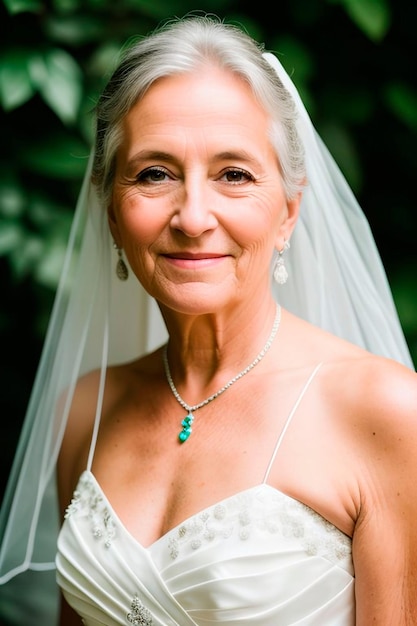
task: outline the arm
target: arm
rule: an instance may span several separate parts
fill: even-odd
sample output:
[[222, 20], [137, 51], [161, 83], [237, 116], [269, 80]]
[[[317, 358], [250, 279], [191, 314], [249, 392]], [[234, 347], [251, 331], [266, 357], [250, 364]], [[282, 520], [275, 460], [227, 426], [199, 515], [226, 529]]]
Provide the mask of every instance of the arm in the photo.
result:
[[91, 372], [78, 381], [74, 395], [58, 459], [57, 471], [58, 475], [58, 490], [61, 513], [63, 520], [65, 511], [71, 500], [80, 475], [87, 466], [89, 448], [92, 436], [99, 384], [99, 372]]
[[[97, 393], [97, 375], [93, 373], [86, 376], [78, 382], [72, 403], [58, 462], [58, 489], [61, 517], [63, 521], [65, 511], [72, 498], [75, 487], [82, 472], [86, 468], [89, 443], [91, 439]], [[59, 626], [82, 626], [82, 619], [69, 605], [61, 593]]]
[[394, 364], [386, 364], [373, 369], [372, 375], [367, 382], [368, 389], [365, 393], [365, 413], [361, 415], [357, 443], [361, 452], [360, 490], [361, 494], [360, 510], [353, 538], [353, 555], [356, 580], [357, 626], [412, 626], [417, 624], [417, 374]]

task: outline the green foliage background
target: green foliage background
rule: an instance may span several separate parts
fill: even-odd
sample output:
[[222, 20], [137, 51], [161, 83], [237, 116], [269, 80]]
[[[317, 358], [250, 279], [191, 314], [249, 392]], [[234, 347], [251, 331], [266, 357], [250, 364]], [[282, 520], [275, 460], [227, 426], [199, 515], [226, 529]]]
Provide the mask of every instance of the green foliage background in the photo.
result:
[[417, 266], [415, 200], [417, 116], [417, 77], [415, 73], [417, 5], [406, 0], [287, 0], [270, 3], [232, 0], [156, 0], [4, 0], [0, 8], [0, 116], [2, 148], [0, 155], [0, 256], [1, 290], [0, 327], [2, 352], [1, 397], [2, 433], [2, 480], [6, 477], [29, 396], [60, 271], [70, 223], [92, 137], [91, 108], [116, 61], [119, 48], [132, 36], [145, 34], [166, 18], [196, 10], [210, 11], [243, 25], [253, 36], [277, 52], [299, 88], [316, 125], [351, 184], [368, 217], [382, 255], [413, 357], [417, 363]]

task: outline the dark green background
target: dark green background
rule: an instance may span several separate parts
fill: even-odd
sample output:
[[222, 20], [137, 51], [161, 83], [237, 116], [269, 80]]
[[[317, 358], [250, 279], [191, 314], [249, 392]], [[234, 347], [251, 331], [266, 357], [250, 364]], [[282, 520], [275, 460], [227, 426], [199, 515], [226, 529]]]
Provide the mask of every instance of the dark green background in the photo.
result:
[[38, 361], [60, 268], [71, 218], [91, 140], [91, 108], [117, 58], [119, 47], [131, 36], [147, 33], [165, 18], [198, 9], [212, 12], [243, 25], [254, 37], [276, 51], [301, 92], [316, 125], [351, 184], [369, 220], [384, 261], [413, 358], [417, 362], [417, 267], [415, 195], [416, 171], [417, 105], [416, 44], [417, 4], [404, 0], [292, 0], [267, 2], [208, 1], [204, 2], [141, 0], [5, 0], [0, 7], [0, 106], [1, 115], [0, 188], [0, 265], [1, 279], [0, 338], [2, 353], [0, 400], [2, 459], [2, 490], [12, 458]]

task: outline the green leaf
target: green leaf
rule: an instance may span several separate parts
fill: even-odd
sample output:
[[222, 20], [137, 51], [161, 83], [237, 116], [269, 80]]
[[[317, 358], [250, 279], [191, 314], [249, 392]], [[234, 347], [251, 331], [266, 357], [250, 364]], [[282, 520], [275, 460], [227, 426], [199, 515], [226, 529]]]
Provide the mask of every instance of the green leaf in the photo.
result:
[[0, 220], [0, 256], [9, 254], [20, 246], [23, 238], [23, 232], [21, 227], [16, 221], [6, 220]]
[[7, 51], [0, 59], [0, 98], [3, 108], [7, 111], [13, 110], [28, 101], [34, 95], [35, 91], [28, 68], [31, 59], [31, 55], [28, 51], [21, 49]]
[[40, 12], [43, 8], [44, 4], [41, 0], [4, 0], [5, 5], [10, 14], [14, 15], [23, 12], [29, 12], [36, 13]]
[[287, 72], [290, 76], [298, 90], [305, 106], [310, 115], [314, 115], [315, 104], [308, 87], [309, 82], [315, 73], [314, 55], [312, 55], [311, 50], [303, 45], [300, 41], [290, 36], [280, 36], [273, 40], [273, 45], [272, 49], [276, 51], [276, 55]]
[[28, 211], [31, 222], [42, 235], [51, 236], [52, 231], [65, 236], [64, 237], [66, 241], [73, 217], [73, 210], [68, 210], [68, 207], [62, 205], [55, 202], [49, 196], [42, 193], [34, 192], [31, 196]]
[[48, 137], [40, 144], [28, 144], [22, 157], [22, 162], [33, 171], [49, 178], [76, 179], [81, 179], [85, 171], [86, 165], [88, 159], [89, 149], [86, 144], [74, 136], [70, 136], [54, 133], [54, 135]]
[[67, 13], [72, 12], [79, 8], [81, 4], [81, 0], [53, 0], [53, 6], [56, 11], [63, 13]]
[[388, 105], [398, 118], [412, 129], [417, 129], [417, 92], [404, 84], [389, 84], [385, 91], [385, 98]]
[[101, 18], [96, 15], [58, 15], [54, 14], [46, 17], [45, 24], [45, 29], [50, 39], [72, 46], [79, 46], [87, 43], [100, 41], [103, 37], [105, 18]]
[[391, 17], [389, 0], [328, 0], [330, 3], [343, 5], [346, 12], [350, 17], [368, 38], [374, 41], [378, 41], [382, 40], [389, 30], [391, 23]]
[[[158, 3], [153, 0], [126, 0], [126, 6], [130, 6], [136, 10], [141, 12], [145, 16], [151, 17], [157, 20], [164, 20], [168, 16], [180, 13], [181, 14], [193, 9], [193, 6], [187, 6], [188, 2], [181, 0], [158, 0]], [[102, 0], [90, 0], [90, 4], [93, 6], [99, 6], [102, 4]], [[213, 6], [211, 10], [216, 11], [215, 6]], [[215, 4], [214, 0], [211, 1], [216, 5]]]
[[51, 49], [31, 60], [30, 71], [33, 82], [37, 87], [44, 100], [62, 121], [67, 124], [72, 123], [76, 120], [82, 96], [82, 74], [77, 64], [71, 56], [63, 50], [59, 49]]
[[362, 184], [362, 169], [360, 159], [350, 133], [344, 126], [336, 122], [328, 122], [321, 125], [319, 130], [322, 138], [344, 174], [355, 193], [360, 191]]
[[0, 180], [0, 215], [11, 218], [18, 217], [23, 214], [26, 202], [26, 197], [19, 185], [11, 180]]
[[50, 288], [55, 289], [58, 283], [64, 262], [67, 244], [66, 239], [56, 237], [48, 241], [38, 262], [35, 270], [34, 275], [38, 283]]
[[41, 239], [37, 236], [30, 233], [26, 233], [19, 246], [14, 248], [9, 258], [15, 276], [21, 278], [33, 272], [35, 265], [41, 257], [43, 252], [43, 247]]

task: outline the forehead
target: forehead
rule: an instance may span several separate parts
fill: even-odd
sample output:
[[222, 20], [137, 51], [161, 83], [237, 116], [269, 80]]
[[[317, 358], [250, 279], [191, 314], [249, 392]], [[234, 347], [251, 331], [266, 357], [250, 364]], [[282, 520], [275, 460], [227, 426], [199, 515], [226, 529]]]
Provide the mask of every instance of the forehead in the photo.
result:
[[254, 95], [250, 87], [243, 79], [228, 71], [214, 67], [202, 67], [198, 73], [177, 75], [160, 79], [147, 91], [143, 98], [134, 105], [123, 121], [124, 140], [153, 138], [165, 136], [167, 140], [172, 137], [179, 137], [184, 134], [197, 136], [204, 134], [206, 140], [211, 137], [219, 139], [223, 132], [225, 140], [244, 136], [248, 142], [264, 143], [269, 141], [270, 118]]

